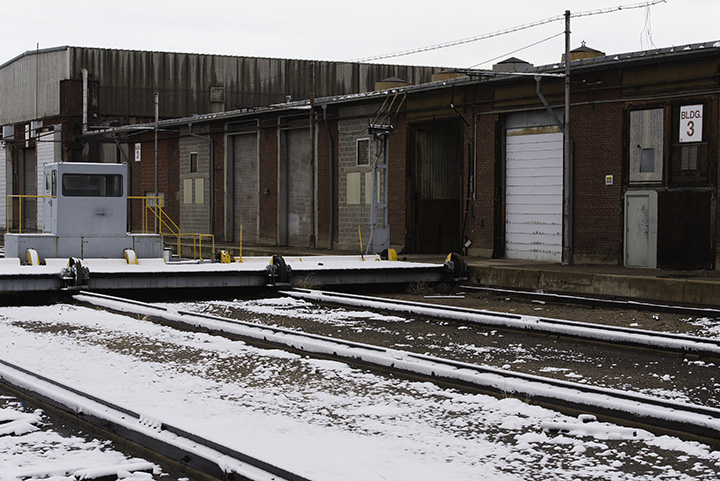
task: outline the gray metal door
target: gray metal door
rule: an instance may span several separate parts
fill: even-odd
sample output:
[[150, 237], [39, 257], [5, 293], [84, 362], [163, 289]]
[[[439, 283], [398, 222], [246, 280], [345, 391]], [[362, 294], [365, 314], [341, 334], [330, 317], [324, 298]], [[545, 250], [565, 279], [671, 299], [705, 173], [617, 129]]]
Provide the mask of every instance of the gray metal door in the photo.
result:
[[657, 192], [653, 191], [626, 192], [625, 201], [625, 266], [632, 267], [656, 268], [657, 259]]
[[258, 244], [259, 216], [259, 182], [257, 144], [257, 134], [254, 132], [232, 136], [235, 180], [233, 201], [234, 205], [234, 224], [233, 241], [240, 242], [240, 228], [242, 225], [242, 243]]
[[312, 169], [310, 151], [310, 134], [308, 128], [282, 130], [279, 175], [278, 235], [278, 244], [282, 246], [307, 247], [312, 247], [313, 225], [312, 205], [313, 187]]

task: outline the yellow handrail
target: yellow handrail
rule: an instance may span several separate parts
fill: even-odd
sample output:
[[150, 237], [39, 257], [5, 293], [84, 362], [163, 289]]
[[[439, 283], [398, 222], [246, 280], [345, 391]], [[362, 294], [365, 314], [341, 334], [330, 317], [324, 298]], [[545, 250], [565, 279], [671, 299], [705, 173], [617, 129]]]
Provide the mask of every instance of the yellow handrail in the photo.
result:
[[[11, 204], [10, 199], [17, 198], [21, 200], [25, 198], [32, 198], [36, 199], [41, 198], [56, 198], [56, 196], [50, 195], [43, 195], [11, 194], [6, 196], [6, 231], [10, 233], [10, 208]], [[19, 205], [18, 214], [18, 233], [22, 234], [22, 200], [17, 204]]]
[[[193, 258], [202, 260], [202, 239], [210, 236], [212, 244], [212, 255], [214, 258], [215, 252], [214, 234], [188, 233], [182, 232], [180, 228], [162, 208], [160, 204], [161, 197], [151, 196], [128, 196], [128, 199], [133, 199], [142, 200], [142, 227], [143, 233], [149, 233], [149, 217], [152, 216], [154, 221], [154, 226], [152, 232], [164, 236], [171, 236], [175, 237], [178, 256], [181, 256], [182, 250], [182, 237], [192, 237], [193, 241]], [[167, 229], [168, 233], [163, 232], [163, 228]], [[149, 200], [153, 200], [152, 204], [151, 206]]]

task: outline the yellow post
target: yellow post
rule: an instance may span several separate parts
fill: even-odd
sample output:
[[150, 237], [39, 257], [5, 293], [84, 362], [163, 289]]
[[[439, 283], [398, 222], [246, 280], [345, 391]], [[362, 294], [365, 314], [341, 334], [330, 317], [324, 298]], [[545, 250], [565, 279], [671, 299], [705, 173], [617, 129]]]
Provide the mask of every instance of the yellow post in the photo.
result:
[[358, 231], [360, 246], [360, 250], [361, 258], [364, 262], [363, 248], [363, 245], [361, 233], [360, 225], [358, 225]]

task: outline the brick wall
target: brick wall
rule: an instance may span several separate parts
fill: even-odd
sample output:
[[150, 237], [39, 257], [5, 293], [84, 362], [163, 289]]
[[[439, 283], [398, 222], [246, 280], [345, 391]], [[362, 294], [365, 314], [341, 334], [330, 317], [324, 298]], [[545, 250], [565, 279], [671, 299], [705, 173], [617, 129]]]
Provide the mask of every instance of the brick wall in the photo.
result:
[[[574, 263], [605, 263], [616, 264], [622, 262], [623, 212], [623, 121], [623, 109], [620, 103], [574, 106], [571, 110], [571, 121], [572, 137], [575, 141], [574, 212]], [[608, 174], [613, 176], [613, 185], [605, 185]]]
[[278, 139], [277, 118], [261, 119], [261, 124], [259, 147], [259, 183], [260, 187], [259, 224], [259, 236], [258, 243], [266, 245], [277, 245], [277, 233], [278, 171]]
[[[487, 257], [492, 256], [494, 247], [496, 196], [496, 132], [497, 116], [492, 114], [482, 114], [477, 116], [476, 158], [476, 167], [475, 198], [471, 201], [467, 219], [466, 238], [472, 242], [468, 250], [469, 254]], [[465, 165], [465, 175], [468, 175], [468, 166]]]

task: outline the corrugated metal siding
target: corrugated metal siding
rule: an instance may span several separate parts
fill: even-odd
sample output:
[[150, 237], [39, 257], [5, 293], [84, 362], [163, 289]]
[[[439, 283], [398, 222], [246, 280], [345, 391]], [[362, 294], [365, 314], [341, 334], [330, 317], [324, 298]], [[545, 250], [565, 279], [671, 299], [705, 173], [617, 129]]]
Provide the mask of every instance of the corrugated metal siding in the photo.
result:
[[154, 92], [160, 92], [160, 115], [165, 118], [179, 117], [217, 111], [217, 106], [210, 103], [210, 87], [225, 87], [225, 111], [254, 106], [264, 106], [285, 101], [287, 94], [297, 100], [310, 98], [312, 64], [315, 63], [315, 95], [319, 97], [369, 91], [373, 90], [375, 82], [391, 76], [399, 76], [414, 84], [430, 81], [433, 68], [425, 67], [361, 64], [318, 61], [206, 55], [166, 52], [156, 52], [98, 49], [74, 47], [70, 49], [71, 77], [79, 80], [84, 67], [101, 86], [101, 114], [106, 115], [128, 115], [154, 117]]
[[6, 125], [46, 117], [57, 116], [60, 112], [60, 81], [69, 78], [68, 51], [63, 49], [41, 50], [37, 52], [30, 52], [0, 67], [0, 83], [4, 91], [0, 97], [0, 125]]
[[415, 130], [416, 168], [415, 187], [420, 199], [435, 200], [460, 199], [462, 192], [459, 188], [462, 175], [462, 134], [457, 119], [447, 121], [437, 121], [417, 126]]
[[562, 206], [563, 184], [563, 133], [543, 133], [537, 134], [527, 133], [531, 129], [508, 130], [506, 153], [506, 257], [532, 260], [561, 261], [562, 251]]
[[411, 249], [417, 253], [433, 253], [457, 251], [461, 247], [462, 237], [462, 229], [461, 216], [462, 212], [463, 144], [462, 127], [458, 119], [427, 122], [413, 125], [412, 158], [411, 218], [409, 228]]

